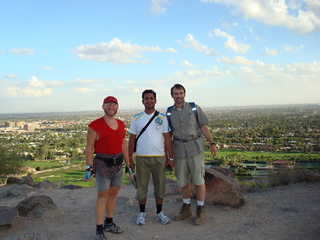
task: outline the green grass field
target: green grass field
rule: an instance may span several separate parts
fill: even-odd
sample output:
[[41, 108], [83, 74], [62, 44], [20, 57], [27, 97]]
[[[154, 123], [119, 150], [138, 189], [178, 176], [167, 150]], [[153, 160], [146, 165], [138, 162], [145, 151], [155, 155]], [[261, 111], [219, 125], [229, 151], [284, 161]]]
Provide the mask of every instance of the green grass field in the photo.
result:
[[[233, 150], [235, 151], [225, 150], [218, 150], [217, 158], [218, 157], [229, 156], [236, 153], [240, 154], [244, 156], [244, 159], [248, 160], [257, 157], [264, 158], [271, 157], [275, 159], [280, 160], [284, 159], [286, 160], [294, 158], [307, 158], [310, 160], [320, 160], [320, 153], [293, 153], [295, 152], [289, 153], [291, 152], [286, 153], [280, 152], [271, 152], [251, 151], [239, 151]], [[206, 159], [211, 160], [215, 160], [210, 157], [210, 152], [211, 151], [207, 150], [205, 151]]]
[[[63, 185], [73, 184], [85, 187], [95, 187], [95, 181], [85, 181], [83, 178], [85, 173], [84, 166], [84, 157], [78, 157], [78, 158], [70, 160], [70, 164], [65, 161], [25, 161], [22, 163], [26, 166], [35, 168], [40, 166], [44, 170], [52, 169], [74, 165], [80, 165], [80, 167], [62, 170], [50, 171], [52, 172], [37, 174], [32, 174], [33, 177], [36, 183], [41, 181], [48, 180], [54, 183], [58, 184], [59, 187]], [[243, 155], [245, 160], [249, 160], [258, 157], [262, 159], [265, 158], [271, 157], [278, 160], [279, 159], [304, 158], [319, 160], [320, 154], [318, 153], [309, 154], [295, 153], [289, 153], [267, 152], [252, 152], [238, 151], [218, 150], [218, 157], [230, 156], [236, 153]], [[126, 174], [124, 174], [123, 181], [123, 185], [127, 185], [132, 183], [128, 179]], [[173, 172], [167, 171], [167, 178], [174, 180], [176, 180]], [[206, 161], [214, 161], [214, 159], [210, 158], [210, 152], [206, 150]], [[82, 164], [83, 166], [83, 171], [82, 168]]]

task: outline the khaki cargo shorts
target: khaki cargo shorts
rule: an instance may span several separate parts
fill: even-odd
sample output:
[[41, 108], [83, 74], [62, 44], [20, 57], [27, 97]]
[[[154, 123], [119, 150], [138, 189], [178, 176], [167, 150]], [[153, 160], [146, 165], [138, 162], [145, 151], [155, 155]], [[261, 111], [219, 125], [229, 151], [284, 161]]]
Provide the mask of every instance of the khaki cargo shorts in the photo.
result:
[[174, 159], [175, 167], [175, 176], [176, 176], [179, 187], [183, 187], [187, 185], [190, 181], [190, 180], [196, 185], [202, 185], [205, 183], [204, 179], [205, 173], [204, 154], [202, 151], [201, 153], [197, 155], [192, 157], [180, 158], [175, 157]]

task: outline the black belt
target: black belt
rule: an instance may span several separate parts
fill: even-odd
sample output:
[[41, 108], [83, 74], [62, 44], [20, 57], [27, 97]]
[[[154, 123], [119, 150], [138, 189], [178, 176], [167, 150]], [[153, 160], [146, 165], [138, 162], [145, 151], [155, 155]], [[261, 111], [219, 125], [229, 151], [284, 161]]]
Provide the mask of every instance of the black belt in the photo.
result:
[[121, 154], [122, 155], [111, 157], [107, 157], [96, 155], [95, 158], [101, 160], [105, 162], [107, 166], [114, 166], [122, 164], [123, 160], [123, 155]]
[[186, 143], [192, 141], [199, 139], [199, 137], [195, 137], [197, 138], [188, 139], [190, 140], [182, 139], [174, 138], [174, 140]]

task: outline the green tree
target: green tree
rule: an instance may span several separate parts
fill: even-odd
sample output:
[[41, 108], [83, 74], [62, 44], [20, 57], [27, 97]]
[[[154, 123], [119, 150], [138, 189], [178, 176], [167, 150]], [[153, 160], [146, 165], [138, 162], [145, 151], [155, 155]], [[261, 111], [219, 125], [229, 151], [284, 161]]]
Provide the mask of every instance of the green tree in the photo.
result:
[[19, 162], [20, 158], [16, 153], [8, 151], [6, 148], [1, 145], [0, 146], [0, 166], [1, 164], [0, 171], [0, 178], [4, 178], [8, 176], [10, 174], [14, 174], [16, 173], [21, 169], [22, 165], [20, 161]]

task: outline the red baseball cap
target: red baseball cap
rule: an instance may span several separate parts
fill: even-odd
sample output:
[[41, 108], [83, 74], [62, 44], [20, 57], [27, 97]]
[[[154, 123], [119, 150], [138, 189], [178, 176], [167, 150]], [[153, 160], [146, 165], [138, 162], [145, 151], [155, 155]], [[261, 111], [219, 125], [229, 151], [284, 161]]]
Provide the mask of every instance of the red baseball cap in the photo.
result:
[[118, 104], [118, 100], [114, 97], [113, 96], [109, 96], [105, 98], [103, 102], [103, 104], [107, 103], [108, 102], [116, 102], [114, 103]]

